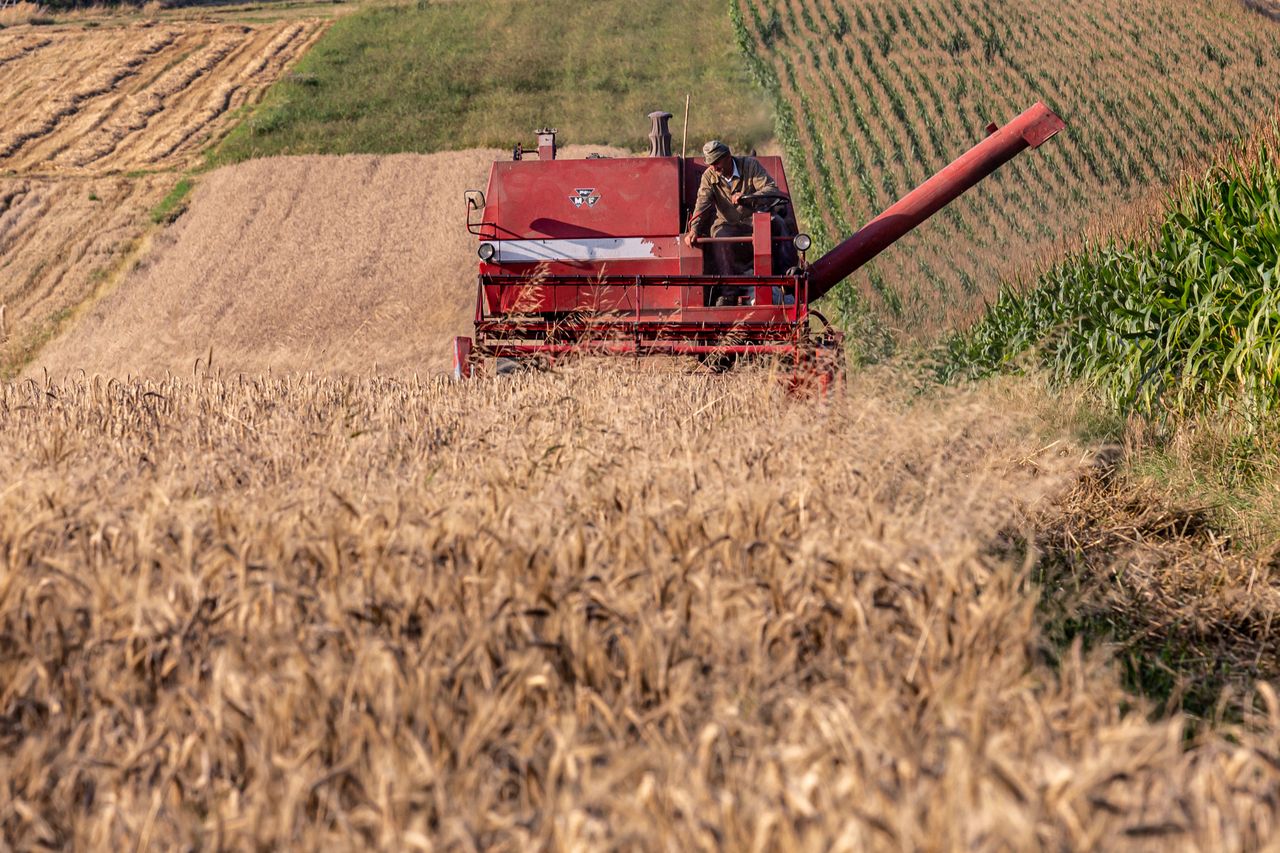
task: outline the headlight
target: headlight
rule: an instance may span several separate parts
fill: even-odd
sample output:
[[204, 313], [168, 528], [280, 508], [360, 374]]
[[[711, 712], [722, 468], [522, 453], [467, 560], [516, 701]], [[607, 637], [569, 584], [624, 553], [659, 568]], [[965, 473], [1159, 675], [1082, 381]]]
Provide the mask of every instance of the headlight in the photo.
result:
[[799, 234], [794, 239], [794, 246], [799, 251], [807, 251], [811, 246], [812, 242], [810, 236], [806, 234]]
[[481, 260], [487, 262], [491, 261], [496, 253], [496, 244], [489, 242], [480, 243], [478, 250], [478, 254]]

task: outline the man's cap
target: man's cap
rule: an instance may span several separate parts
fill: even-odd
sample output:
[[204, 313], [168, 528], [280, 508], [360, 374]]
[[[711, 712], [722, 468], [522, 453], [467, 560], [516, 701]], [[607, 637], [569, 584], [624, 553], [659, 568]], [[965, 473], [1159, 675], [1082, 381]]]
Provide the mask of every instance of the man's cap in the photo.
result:
[[732, 153], [729, 148], [725, 143], [718, 140], [710, 140], [703, 147], [703, 151], [704, 159], [707, 165], [712, 165], [723, 157]]

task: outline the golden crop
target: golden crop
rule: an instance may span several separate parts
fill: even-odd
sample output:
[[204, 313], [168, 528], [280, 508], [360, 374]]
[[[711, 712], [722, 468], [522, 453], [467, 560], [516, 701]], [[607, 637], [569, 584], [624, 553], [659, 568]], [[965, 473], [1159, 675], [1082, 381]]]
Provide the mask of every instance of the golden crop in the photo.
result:
[[907, 404], [893, 376], [862, 375], [830, 402], [794, 402], [766, 372], [725, 377], [621, 371], [615, 365], [457, 385], [364, 378], [276, 377], [0, 385], [0, 833], [13, 847], [248, 847], [801, 849], [1115, 847], [1156, 843], [1218, 848], [1254, 845], [1275, 827], [1280, 765], [1272, 751], [1280, 710], [1264, 686], [1271, 714], [1185, 745], [1182, 719], [1151, 722], [1100, 659], [1067, 648], [1051, 668], [1026, 573], [1033, 560], [1015, 536], [1080, 474], [1085, 454], [1046, 440], [1018, 397], [989, 392]]

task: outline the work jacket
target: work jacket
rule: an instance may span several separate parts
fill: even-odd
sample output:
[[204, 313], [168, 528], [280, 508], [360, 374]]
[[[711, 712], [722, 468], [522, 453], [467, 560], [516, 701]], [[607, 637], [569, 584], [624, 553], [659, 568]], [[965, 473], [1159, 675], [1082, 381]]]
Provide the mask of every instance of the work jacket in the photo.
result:
[[734, 156], [733, 160], [737, 166], [737, 179], [723, 177], [713, 168], [709, 167], [703, 172], [691, 221], [696, 233], [701, 236], [706, 236], [718, 226], [724, 224], [750, 227], [752, 211], [734, 204], [731, 199], [734, 194], [760, 194], [786, 197], [758, 160], [749, 156]]

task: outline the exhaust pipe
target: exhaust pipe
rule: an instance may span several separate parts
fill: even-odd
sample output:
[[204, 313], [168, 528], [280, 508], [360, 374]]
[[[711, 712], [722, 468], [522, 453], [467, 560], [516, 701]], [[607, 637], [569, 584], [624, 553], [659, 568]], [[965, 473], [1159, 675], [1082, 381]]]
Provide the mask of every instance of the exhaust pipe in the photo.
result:
[[656, 111], [647, 114], [651, 121], [651, 130], [649, 134], [650, 146], [649, 157], [672, 157], [672, 139], [668, 124], [673, 115], [663, 111]]
[[1004, 127], [989, 126], [987, 138], [903, 198], [853, 235], [816, 261], [809, 268], [809, 299], [817, 299], [879, 254], [1027, 148], [1037, 148], [1064, 129], [1066, 123], [1045, 105], [1040, 101]]

